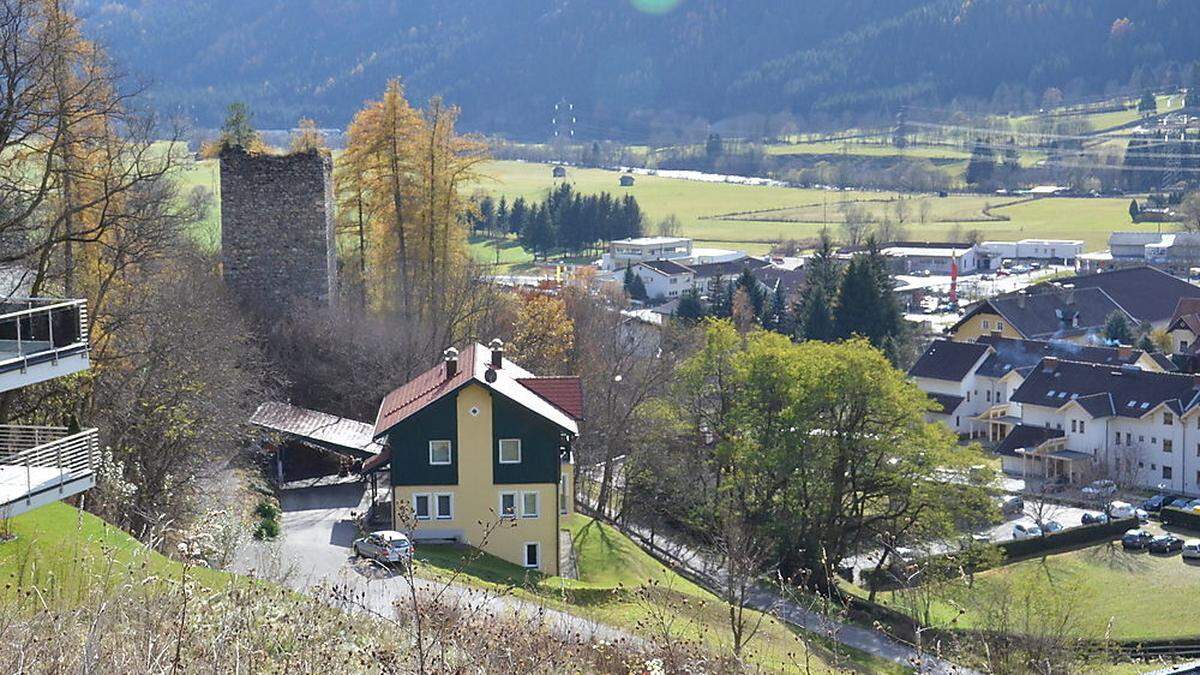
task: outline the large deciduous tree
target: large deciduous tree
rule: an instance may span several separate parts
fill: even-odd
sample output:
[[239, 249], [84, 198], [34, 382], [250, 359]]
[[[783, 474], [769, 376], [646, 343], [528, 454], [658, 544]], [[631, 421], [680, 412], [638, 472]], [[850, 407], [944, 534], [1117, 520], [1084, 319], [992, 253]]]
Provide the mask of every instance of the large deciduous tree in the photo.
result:
[[909, 516], [918, 523], [946, 522], [945, 511], [959, 501], [939, 498], [946, 492], [928, 488], [946, 470], [963, 470], [980, 460], [976, 451], [958, 446], [951, 433], [924, 420], [930, 401], [866, 341], [858, 338], [835, 344], [810, 341], [796, 345], [781, 335], [760, 331], [740, 336], [730, 323], [710, 322], [702, 348], [679, 368], [672, 403], [692, 439], [694, 473], [710, 477], [717, 487], [707, 508], [687, 515], [718, 530], [713, 522], [722, 513], [734, 512], [750, 528], [769, 541], [782, 572], [825, 588], [831, 583], [830, 572], [879, 532]]

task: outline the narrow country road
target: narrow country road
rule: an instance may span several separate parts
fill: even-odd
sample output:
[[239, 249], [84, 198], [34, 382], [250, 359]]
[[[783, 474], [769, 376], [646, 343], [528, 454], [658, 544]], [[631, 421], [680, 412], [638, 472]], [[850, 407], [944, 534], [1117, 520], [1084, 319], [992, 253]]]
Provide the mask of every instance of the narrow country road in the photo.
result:
[[[909, 645], [878, 631], [842, 621], [817, 611], [812, 610], [784, 597], [774, 589], [759, 587], [749, 597], [747, 605], [760, 611], [769, 612], [791, 624], [854, 649], [860, 650], [931, 675], [979, 675], [976, 671], [950, 662], [928, 653], [924, 653]], [[701, 552], [656, 533], [653, 540], [654, 546], [666, 552], [668, 556], [711, 591], [720, 596], [721, 582], [717, 566], [708, 561]], [[651, 540], [649, 530], [630, 525], [623, 529], [642, 546]]]

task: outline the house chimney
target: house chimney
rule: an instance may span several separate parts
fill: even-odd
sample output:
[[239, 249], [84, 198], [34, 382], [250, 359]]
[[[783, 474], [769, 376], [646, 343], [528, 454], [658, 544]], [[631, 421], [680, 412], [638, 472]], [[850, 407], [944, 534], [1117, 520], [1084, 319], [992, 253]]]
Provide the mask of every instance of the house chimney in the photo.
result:
[[1059, 364], [1059, 359], [1056, 357], [1048, 356], [1043, 358], [1043, 371], [1049, 373], [1054, 372], [1057, 368]]
[[456, 375], [458, 371], [458, 350], [453, 347], [449, 347], [443, 353], [445, 368], [446, 379], [450, 379]]
[[1017, 305], [1019, 309], [1025, 309], [1026, 305], [1026, 295], [1023, 291], [1018, 293], [1017, 298]]
[[1127, 360], [1132, 358], [1133, 349], [1131, 346], [1119, 345], [1117, 349], [1118, 349], [1118, 355], [1121, 360]]
[[499, 338], [495, 338], [490, 341], [489, 346], [491, 353], [491, 364], [492, 368], [499, 369], [502, 367], [502, 363], [504, 352], [504, 344]]

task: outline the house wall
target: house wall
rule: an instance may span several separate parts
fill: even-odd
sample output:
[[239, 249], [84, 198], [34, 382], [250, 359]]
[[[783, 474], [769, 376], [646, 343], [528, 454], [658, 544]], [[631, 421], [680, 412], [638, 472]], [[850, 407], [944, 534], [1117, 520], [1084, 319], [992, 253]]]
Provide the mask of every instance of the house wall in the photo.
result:
[[637, 267], [635, 272], [642, 280], [647, 292], [647, 296], [652, 299], [660, 297], [668, 299], [678, 298], [683, 292], [693, 286], [693, 275], [689, 273], [674, 275], [664, 275], [643, 267]]
[[1172, 349], [1172, 353], [1181, 353], [1196, 342], [1197, 336], [1187, 329], [1182, 328], [1178, 328], [1168, 333], [1171, 339]]
[[[559, 476], [547, 482], [516, 482], [496, 483], [494, 458], [497, 452], [492, 393], [479, 384], [471, 384], [443, 400], [451, 402], [456, 420], [454, 457], [457, 479], [453, 484], [403, 484], [394, 487], [395, 522], [404, 523], [410, 519], [414, 494], [452, 494], [452, 518], [417, 521], [416, 527], [410, 530], [414, 539], [443, 538], [458, 539], [514, 564], [523, 565], [525, 542], [540, 543], [540, 571], [552, 575], [558, 575]], [[501, 492], [517, 492], [520, 510], [520, 492], [536, 492], [539, 496], [538, 518], [515, 517], [498, 525]], [[393, 474], [402, 476], [414, 469], [407, 463], [393, 459]], [[536, 440], [527, 448], [522, 434], [522, 461], [535, 448]], [[411, 434], [420, 427], [406, 424], [399, 428]], [[510, 475], [506, 480], [515, 481], [517, 477]]]
[[989, 312], [981, 312], [962, 324], [952, 335], [953, 340], [966, 342], [975, 340], [981, 336], [986, 336], [994, 334], [998, 323], [1002, 325], [1000, 332], [1002, 337], [1019, 339], [1024, 337], [1009, 324], [1004, 318], [997, 314]]
[[[1061, 413], [1053, 408], [1025, 403], [1022, 407], [1022, 421], [1028, 425], [1063, 429], [1066, 441], [1066, 449], [1091, 454], [1095, 457], [1093, 472], [1096, 476], [1109, 475], [1142, 487], [1200, 496], [1200, 413], [1180, 418], [1172, 413], [1172, 424], [1164, 424], [1163, 409], [1151, 410], [1142, 418], [1117, 417], [1093, 419], [1079, 406], [1069, 406]], [[1170, 477], [1164, 475], [1163, 467], [1170, 467]], [[1078, 430], [1080, 421], [1084, 424], [1083, 431]], [[1117, 405], [1126, 405], [1128, 401], [1120, 401]], [[1120, 445], [1115, 441], [1120, 433]]]

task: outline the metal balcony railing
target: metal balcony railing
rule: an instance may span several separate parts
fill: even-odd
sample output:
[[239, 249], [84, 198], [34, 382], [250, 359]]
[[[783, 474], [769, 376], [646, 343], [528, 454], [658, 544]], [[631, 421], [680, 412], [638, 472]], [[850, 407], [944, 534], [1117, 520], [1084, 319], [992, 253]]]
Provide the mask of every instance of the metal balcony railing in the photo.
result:
[[98, 431], [94, 428], [72, 433], [65, 427], [53, 427], [18, 425], [0, 425], [0, 506], [30, 500], [37, 495], [57, 490], [60, 498], [80, 491], [74, 488], [67, 493], [67, 487], [79, 479], [92, 477], [100, 462]]
[[89, 324], [86, 300], [80, 299], [67, 300], [43, 298], [11, 299], [0, 303], [0, 372], [19, 369], [23, 370], [34, 364], [57, 360], [68, 355], [86, 353], [89, 347]]

